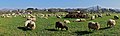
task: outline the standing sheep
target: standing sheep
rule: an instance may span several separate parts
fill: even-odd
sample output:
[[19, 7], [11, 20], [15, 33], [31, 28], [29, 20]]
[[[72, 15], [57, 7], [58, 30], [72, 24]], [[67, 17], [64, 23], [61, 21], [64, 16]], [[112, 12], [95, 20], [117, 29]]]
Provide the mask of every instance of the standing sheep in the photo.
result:
[[97, 16], [102, 18], [102, 14], [97, 14], [99, 15]]
[[94, 20], [95, 18], [95, 16], [93, 16], [92, 15], [91, 20]]
[[89, 30], [90, 29], [99, 30], [100, 28], [100, 24], [97, 22], [89, 22], [88, 25]]
[[68, 30], [68, 27], [62, 22], [58, 22], [60, 21], [56, 22], [55, 28], [59, 28], [57, 29], [61, 28], [62, 31], [65, 27], [66, 30]]
[[25, 28], [28, 29], [32, 30], [36, 28], [35, 22], [31, 20], [27, 20], [25, 23]]
[[118, 15], [116, 15], [115, 14], [114, 19], [119, 19]]
[[111, 19], [110, 18], [107, 22], [107, 26], [111, 27], [115, 25], [116, 24], [115, 20]]

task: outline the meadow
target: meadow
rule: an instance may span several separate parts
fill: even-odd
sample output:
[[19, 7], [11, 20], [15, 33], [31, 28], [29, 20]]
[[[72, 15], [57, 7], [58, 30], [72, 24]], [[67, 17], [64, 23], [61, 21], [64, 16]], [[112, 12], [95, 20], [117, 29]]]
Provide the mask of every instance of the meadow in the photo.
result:
[[[21, 28], [25, 26], [24, 25], [26, 18], [24, 18], [20, 16], [9, 18], [1, 18], [0, 16], [0, 36], [118, 36], [120, 33], [119, 29], [120, 30], [119, 26], [120, 28], [120, 24], [118, 23], [120, 23], [120, 19], [116, 20], [116, 24], [117, 23], [114, 27], [110, 28], [107, 27], [107, 20], [109, 20], [109, 19], [114, 17], [114, 15], [118, 15], [120, 18], [120, 14], [118, 13], [119, 14], [113, 13], [112, 12], [111, 16], [106, 16], [104, 13], [102, 18], [97, 18], [94, 20], [87, 19], [87, 21], [85, 22], [72, 22], [72, 21], [73, 21], [78, 18], [64, 18], [64, 17], [63, 15], [61, 19], [60, 17], [60, 19], [55, 17], [55, 16], [48, 17], [48, 19], [44, 19], [39, 17], [40, 16], [37, 16], [36, 27], [36, 29], [34, 30], [25, 30]], [[69, 26], [68, 30], [62, 30], [64, 31], [58, 30], [56, 30], [55, 27], [55, 22], [59, 21], [63, 21], [65, 19], [70, 20], [71, 22], [72, 23], [67, 24], [68, 28]], [[88, 22], [90, 21], [99, 22], [101, 27], [100, 30], [96, 30], [92, 31], [94, 30], [90, 31], [88, 28]]]

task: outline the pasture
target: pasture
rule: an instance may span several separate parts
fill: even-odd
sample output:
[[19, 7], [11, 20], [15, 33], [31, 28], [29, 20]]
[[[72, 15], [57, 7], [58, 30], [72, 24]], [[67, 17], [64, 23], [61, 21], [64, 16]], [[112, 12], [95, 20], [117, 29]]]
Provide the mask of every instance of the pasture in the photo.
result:
[[[78, 18], [64, 18], [64, 16], [60, 19], [59, 19], [54, 16], [48, 17], [48, 19], [44, 19], [39, 17], [40, 16], [37, 16], [36, 27], [36, 29], [34, 30], [24, 30], [22, 27], [24, 26], [26, 18], [24, 18], [20, 16], [8, 18], [1, 18], [0, 16], [0, 36], [82, 36], [80, 35], [85, 36], [118, 36], [120, 33], [120, 26], [119, 22], [120, 24], [120, 19], [116, 20], [117, 22], [115, 23], [117, 23], [114, 27], [110, 28], [107, 27], [107, 20], [114, 17], [114, 15], [118, 15], [120, 18], [120, 14], [113, 13], [113, 14], [110, 15], [112, 16], [107, 16], [104, 14], [103, 13], [103, 18], [97, 18], [94, 20], [87, 19], [87, 21], [85, 22], [72, 22], [73, 21]], [[56, 30], [55, 27], [55, 22], [58, 21], [63, 21], [65, 19], [66, 19], [71, 21], [71, 23], [66, 25], [69, 27], [67, 31], [66, 30], [60, 31], [62, 30]], [[90, 21], [99, 22], [101, 27], [100, 30], [90, 31], [88, 28], [88, 22]]]

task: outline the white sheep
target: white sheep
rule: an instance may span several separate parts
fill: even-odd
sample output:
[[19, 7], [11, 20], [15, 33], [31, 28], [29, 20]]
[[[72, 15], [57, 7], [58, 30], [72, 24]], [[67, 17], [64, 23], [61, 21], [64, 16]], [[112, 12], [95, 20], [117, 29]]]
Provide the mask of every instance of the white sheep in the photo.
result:
[[64, 20], [64, 23], [70, 23], [70, 21], [68, 20]]
[[27, 20], [25, 23], [25, 28], [29, 29], [33, 29], [32, 30], [36, 28], [35, 22], [31, 20]]
[[85, 19], [77, 19], [74, 21], [79, 22], [85, 22], [87, 20]]
[[116, 21], [112, 19], [109, 19], [107, 22], [107, 26], [110, 26], [111, 27], [115, 25], [116, 23]]
[[89, 30], [90, 29], [99, 30], [100, 28], [100, 24], [97, 22], [89, 22], [88, 25]]
[[118, 15], [116, 15], [115, 14], [114, 19], [119, 19]]
[[95, 18], [95, 16], [93, 16], [92, 15], [91, 20], [94, 20]]

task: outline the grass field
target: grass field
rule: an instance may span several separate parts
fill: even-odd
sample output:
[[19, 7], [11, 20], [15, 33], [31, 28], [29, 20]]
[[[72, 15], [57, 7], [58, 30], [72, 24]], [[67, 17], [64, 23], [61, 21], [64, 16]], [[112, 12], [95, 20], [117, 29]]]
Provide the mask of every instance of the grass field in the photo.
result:
[[[112, 14], [112, 16], [103, 16], [103, 18], [96, 18], [95, 20], [91, 20], [87, 19], [88, 20], [90, 21], [83, 22], [72, 22], [69, 24], [66, 25], [70, 28], [66, 31], [55, 30], [55, 26], [54, 28], [55, 24], [55, 22], [59, 20], [63, 20], [66, 19], [72, 21], [76, 19], [77, 18], [63, 18], [59, 19], [53, 16], [54, 17], [48, 17], [48, 19], [44, 19], [37, 17], [36, 25], [36, 29], [34, 30], [29, 31], [31, 30], [23, 30], [22, 27], [23, 27], [25, 22], [25, 18], [19, 16], [10, 18], [0, 18], [0, 36], [81, 36], [79, 35], [86, 36], [118, 36], [120, 33], [120, 26], [119, 22], [120, 24], [120, 19], [116, 20], [117, 22], [118, 23], [114, 26], [116, 27], [110, 28], [105, 27], [108, 25], [106, 23], [108, 19], [113, 18], [114, 15], [119, 15], [120, 18], [120, 14]], [[88, 26], [88, 22], [91, 21], [99, 22], [101, 26], [101, 29], [100, 30], [90, 31], [89, 30], [87, 24]]]

